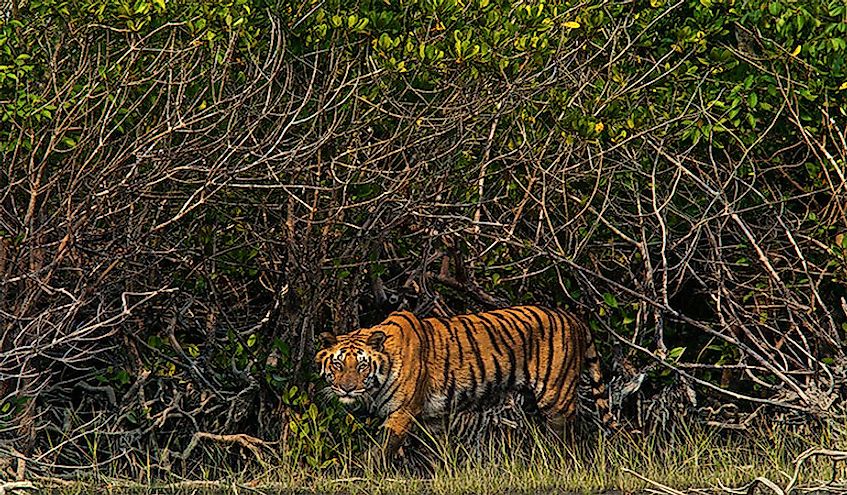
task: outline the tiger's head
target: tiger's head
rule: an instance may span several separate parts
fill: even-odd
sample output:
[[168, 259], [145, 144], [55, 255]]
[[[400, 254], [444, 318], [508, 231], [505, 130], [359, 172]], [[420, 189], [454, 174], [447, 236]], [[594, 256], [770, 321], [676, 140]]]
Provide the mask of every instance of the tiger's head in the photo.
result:
[[383, 331], [376, 329], [362, 329], [349, 334], [336, 336], [328, 332], [322, 333], [319, 337], [322, 347], [317, 353], [315, 359], [322, 377], [328, 382], [329, 388], [343, 404], [347, 405], [367, 399], [380, 388], [385, 381], [388, 371], [389, 356], [385, 353], [384, 343], [387, 337]]

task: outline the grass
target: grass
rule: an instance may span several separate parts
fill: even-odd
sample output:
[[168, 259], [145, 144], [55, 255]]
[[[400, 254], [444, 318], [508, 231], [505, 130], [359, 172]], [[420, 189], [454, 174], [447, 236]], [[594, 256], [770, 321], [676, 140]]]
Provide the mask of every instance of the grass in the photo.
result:
[[[322, 470], [304, 468], [294, 459], [268, 466], [259, 474], [232, 473], [224, 480], [144, 485], [113, 478], [102, 478], [94, 482], [66, 484], [56, 491], [61, 495], [72, 495], [94, 491], [118, 493], [256, 492], [292, 492], [392, 494], [421, 493], [434, 494], [557, 493], [640, 492], [651, 488], [668, 494], [698, 488], [742, 487], [758, 477], [765, 477], [783, 488], [794, 474], [796, 457], [809, 448], [847, 449], [844, 426], [760, 427], [751, 432], [729, 434], [702, 426], [693, 427], [668, 434], [630, 437], [623, 435], [607, 438], [597, 433], [566, 446], [530, 426], [522, 439], [501, 438], [484, 442], [480, 447], [468, 448], [443, 440], [430, 442], [430, 456], [439, 458], [427, 473], [379, 470], [350, 452], [342, 452], [332, 467]], [[803, 463], [800, 470], [800, 485], [819, 486], [833, 480], [843, 489], [847, 466], [825, 457], [814, 457]]]

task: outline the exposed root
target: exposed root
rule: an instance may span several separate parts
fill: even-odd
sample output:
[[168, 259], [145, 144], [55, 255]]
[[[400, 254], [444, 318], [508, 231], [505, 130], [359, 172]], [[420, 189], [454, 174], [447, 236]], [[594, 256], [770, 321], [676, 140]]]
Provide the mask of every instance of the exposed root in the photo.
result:
[[[798, 489], [798, 484], [801, 468], [805, 461], [811, 458], [823, 456], [831, 459], [834, 466], [837, 462], [847, 460], [847, 451], [843, 451], [815, 448], [810, 448], [798, 456], [794, 461], [794, 470], [791, 478], [784, 488], [781, 487], [771, 480], [765, 477], [758, 477], [746, 485], [740, 488], [734, 489], [721, 486], [722, 491], [736, 495], [752, 495], [760, 484], [764, 486], [777, 495], [788, 495], [793, 491]], [[830, 483], [809, 489], [815, 491], [826, 488], [836, 480], [832, 479]]]
[[627, 468], [623, 468], [622, 471], [630, 474], [641, 480], [646, 482], [655, 487], [655, 491], [662, 494], [667, 495], [686, 495], [685, 492], [680, 491], [672, 488], [668, 486], [646, 477], [634, 471]]
[[268, 464], [262, 452], [263, 447], [269, 452], [273, 452], [270, 446], [275, 442], [267, 442], [261, 439], [245, 434], [216, 434], [205, 432], [196, 432], [187, 446], [181, 454], [174, 454], [174, 456], [183, 459], [187, 459], [200, 440], [207, 439], [219, 443], [236, 444], [250, 451], [259, 463], [263, 466], [267, 466]]

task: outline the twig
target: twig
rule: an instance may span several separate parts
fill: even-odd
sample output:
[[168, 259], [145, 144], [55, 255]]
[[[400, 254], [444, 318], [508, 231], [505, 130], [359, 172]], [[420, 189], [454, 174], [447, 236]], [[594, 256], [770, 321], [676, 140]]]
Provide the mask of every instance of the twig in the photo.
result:
[[654, 480], [652, 480], [628, 468], [622, 468], [622, 471], [632, 475], [639, 479], [646, 482], [655, 487], [662, 493], [669, 495], [686, 495], [685, 493], [667, 486]]
[[18, 481], [6, 482], [0, 481], [0, 495], [4, 495], [17, 491], [30, 490], [34, 490], [37, 488], [29, 481]]

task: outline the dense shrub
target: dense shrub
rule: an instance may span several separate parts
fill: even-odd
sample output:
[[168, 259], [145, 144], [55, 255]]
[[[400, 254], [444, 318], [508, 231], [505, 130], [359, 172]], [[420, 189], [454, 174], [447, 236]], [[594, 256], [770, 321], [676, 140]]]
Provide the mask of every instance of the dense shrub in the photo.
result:
[[588, 316], [598, 335], [626, 418], [641, 427], [662, 426], [673, 409], [720, 421], [744, 421], [766, 404], [775, 412], [825, 417], [839, 410], [845, 381], [844, 334], [847, 329], [847, 155], [845, 151], [847, 12], [842, 2], [709, 0], [591, 1], [414, 0], [341, 2], [120, 0], [96, 1], [13, 0], [0, 28], [0, 202], [0, 384], [2, 436], [39, 472], [98, 467], [138, 476], [149, 458], [156, 470], [195, 469], [198, 433], [244, 433], [284, 442], [283, 452], [315, 468], [324, 465], [361, 425], [331, 405], [314, 406], [317, 394], [310, 364], [316, 332], [373, 324], [398, 307], [426, 314], [450, 314], [524, 302], [567, 306]]

